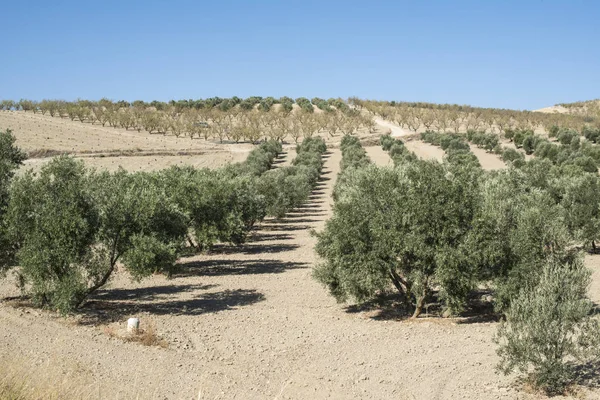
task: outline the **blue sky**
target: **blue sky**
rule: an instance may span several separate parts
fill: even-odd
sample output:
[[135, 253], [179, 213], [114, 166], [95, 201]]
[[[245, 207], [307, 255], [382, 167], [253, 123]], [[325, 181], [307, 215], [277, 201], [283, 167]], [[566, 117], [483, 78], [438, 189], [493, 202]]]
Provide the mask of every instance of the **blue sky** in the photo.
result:
[[488, 107], [534, 109], [563, 102], [600, 98], [600, 1], [551, 0], [405, 1], [270, 0], [240, 1], [229, 0], [209, 1], [30, 1], [4, 1], [0, 10], [3, 25], [2, 58], [0, 73], [0, 98], [115, 99], [168, 100], [172, 99], [241, 96], [342, 97], [466, 104]]

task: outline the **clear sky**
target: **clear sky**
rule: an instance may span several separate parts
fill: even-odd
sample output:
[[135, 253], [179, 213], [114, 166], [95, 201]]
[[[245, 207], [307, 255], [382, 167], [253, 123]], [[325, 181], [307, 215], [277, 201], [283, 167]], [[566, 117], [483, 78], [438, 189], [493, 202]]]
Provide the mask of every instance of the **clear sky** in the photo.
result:
[[160, 100], [240, 96], [342, 97], [466, 104], [488, 107], [534, 109], [563, 102], [600, 98], [600, 0], [563, 0], [392, 1], [284, 0], [111, 1], [68, 1], [6, 0], [0, 7], [3, 34], [0, 49], [0, 98], [15, 99], [26, 98], [91, 99]]

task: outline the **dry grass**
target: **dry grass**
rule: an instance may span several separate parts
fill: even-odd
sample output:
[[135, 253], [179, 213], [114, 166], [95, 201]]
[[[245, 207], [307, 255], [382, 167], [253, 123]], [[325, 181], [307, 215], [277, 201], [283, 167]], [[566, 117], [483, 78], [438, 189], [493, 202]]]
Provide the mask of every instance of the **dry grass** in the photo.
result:
[[104, 326], [103, 331], [108, 337], [122, 340], [126, 342], [132, 342], [139, 343], [145, 346], [157, 346], [163, 348], [168, 348], [169, 346], [168, 342], [159, 336], [156, 330], [154, 322], [149, 319], [145, 324], [145, 328], [138, 329], [137, 332], [128, 333], [120, 333], [115, 327], [109, 326]]
[[1, 358], [0, 363], [0, 400], [27, 400], [92, 399], [98, 398], [98, 392], [91, 380], [84, 379], [85, 373], [76, 364], [67, 371], [60, 370], [47, 367], [43, 368], [44, 374], [36, 373], [37, 368], [33, 369], [30, 363], [10, 358]]

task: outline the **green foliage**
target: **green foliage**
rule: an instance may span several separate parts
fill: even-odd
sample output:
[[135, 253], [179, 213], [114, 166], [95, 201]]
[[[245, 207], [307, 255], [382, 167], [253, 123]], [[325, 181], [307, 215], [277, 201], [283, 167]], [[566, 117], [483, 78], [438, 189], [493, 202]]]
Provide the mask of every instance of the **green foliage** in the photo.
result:
[[467, 131], [467, 139], [474, 144], [481, 148], [483, 148], [489, 152], [492, 152], [499, 144], [499, 139], [498, 135], [491, 133], [480, 132], [472, 131]]
[[582, 130], [582, 134], [587, 140], [591, 142], [596, 143], [600, 142], [600, 128], [596, 127], [595, 128], [588, 125], [586, 125]]
[[308, 137], [310, 138], [305, 138], [301, 144], [297, 145], [296, 150], [297, 154], [300, 154], [304, 152], [308, 152], [322, 154], [326, 153], [327, 147], [323, 139], [319, 137]]
[[302, 110], [309, 113], [313, 113], [314, 109], [311, 103], [308, 99], [304, 97], [300, 97], [295, 100], [296, 104], [301, 107]]
[[499, 369], [506, 374], [516, 371], [523, 373], [530, 373], [530, 380], [535, 387], [543, 390], [550, 395], [563, 393], [574, 377], [575, 371], [572, 360], [583, 362], [600, 361], [600, 322], [591, 318], [593, 304], [586, 296], [590, 280], [590, 271], [585, 268], [580, 258], [566, 262], [550, 258], [541, 268], [540, 280], [535, 284], [527, 284], [516, 294], [506, 315], [506, 322], [501, 324], [495, 340], [499, 344], [498, 353], [501, 358]]
[[189, 167], [172, 167], [157, 174], [159, 184], [168, 195], [170, 201], [185, 214], [185, 224], [195, 240], [194, 246], [201, 250], [209, 249], [218, 241], [239, 244], [244, 243], [248, 233], [255, 223], [263, 219], [265, 215], [265, 200], [258, 190], [255, 177], [250, 174], [246, 175], [232, 176], [230, 170], [218, 171], [206, 169], [196, 169]]
[[150, 272], [164, 272], [169, 276], [172, 272], [178, 257], [177, 247], [171, 243], [167, 243], [154, 236], [141, 234], [137, 234], [132, 236], [130, 240], [132, 245], [130, 249], [123, 255], [123, 262], [127, 267], [132, 276], [136, 280], [140, 280], [149, 275]]
[[5, 131], [0, 131], [0, 217], [2, 214], [2, 210], [6, 204], [8, 193], [8, 187], [10, 182], [13, 177], [15, 172], [27, 157], [25, 153], [19, 148], [14, 145], [16, 140], [10, 129]]
[[497, 290], [495, 298], [497, 310], [503, 311], [507, 309], [511, 300], [525, 284], [535, 284], [539, 276], [539, 267], [549, 256], [557, 257], [563, 255], [572, 242], [565, 225], [563, 212], [547, 189], [549, 179], [550, 167], [547, 162], [529, 163], [520, 169], [511, 169], [496, 173], [485, 179], [481, 186], [481, 199], [468, 240], [468, 250], [479, 271], [481, 280], [492, 280]]
[[421, 134], [422, 140], [429, 143], [439, 146], [445, 151], [447, 161], [452, 164], [456, 164], [469, 165], [476, 168], [481, 166], [478, 159], [470, 150], [470, 147], [465, 137], [459, 134], [443, 133], [439, 133], [431, 131], [426, 131]]
[[406, 162], [411, 162], [417, 159], [416, 155], [407, 149], [404, 144], [400, 139], [394, 139], [388, 134], [381, 136], [380, 140], [383, 150], [388, 152], [395, 165], [397, 165]]
[[292, 166], [274, 169], [263, 174], [258, 182], [258, 191], [264, 196], [266, 205], [266, 214], [278, 218], [284, 217], [287, 212], [305, 202], [316, 184], [323, 165], [322, 156], [326, 149], [325, 143], [321, 137], [314, 137], [305, 139], [297, 148], [297, 157], [292, 161]]
[[534, 134], [535, 133], [531, 130], [522, 129], [518, 129], [518, 130], [512, 132], [512, 135], [506, 134], [509, 136], [505, 136], [510, 139], [509, 135], [510, 136], [512, 136], [512, 140], [518, 148], [523, 147], [523, 143], [526, 137], [533, 136]]
[[9, 236], [17, 249], [17, 258], [23, 282], [29, 286], [28, 291], [36, 304], [66, 311], [78, 304], [85, 296], [87, 278], [98, 270], [92, 247], [99, 225], [99, 215], [86, 188], [88, 179], [83, 164], [66, 157], [62, 157], [53, 160], [43, 168], [37, 180], [30, 172], [14, 181], [7, 213]]
[[502, 154], [502, 159], [504, 162], [517, 168], [519, 168], [523, 166], [525, 162], [525, 157], [522, 153], [515, 149], [511, 148], [505, 148]]
[[348, 169], [344, 174], [346, 183], [338, 193], [332, 218], [327, 222], [325, 230], [317, 235], [318, 240], [316, 251], [324, 261], [315, 271], [315, 277], [329, 288], [330, 292], [339, 300], [353, 299], [365, 301], [394, 286], [413, 308], [415, 317], [419, 315], [434, 285], [441, 285], [445, 304], [457, 310], [464, 301], [464, 297], [475, 282], [473, 273], [466, 262], [462, 249], [462, 242], [469, 229], [474, 210], [476, 187], [471, 183], [473, 176], [465, 172], [453, 171], [449, 165], [417, 160], [411, 163], [402, 164], [393, 169], [382, 169], [372, 166]]
[[[119, 259], [126, 253], [143, 251], [135, 248], [139, 243], [147, 247], [149, 241], [142, 236], [149, 236], [175, 251], [181, 243], [186, 230], [183, 214], [169, 201], [164, 193], [144, 174], [128, 174], [122, 171], [113, 174], [105, 173], [96, 175], [87, 170], [82, 163], [65, 156], [55, 159], [43, 167], [37, 179], [31, 172], [16, 179], [12, 186], [7, 214], [7, 235], [11, 244], [16, 250], [16, 258], [24, 291], [31, 295], [36, 304], [56, 309], [64, 313], [71, 311], [82, 303], [90, 294], [107, 283]], [[124, 265], [138, 278], [156, 271], [165, 265], [143, 264], [138, 256], [132, 266], [124, 259]], [[165, 259], [157, 246], [157, 259]]]
[[559, 126], [555, 125], [553, 125], [549, 128], [548, 132], [548, 136], [551, 138], [554, 138], [558, 136], [559, 128], [560, 130]]
[[600, 177], [596, 174], [592, 174], [586, 173], [573, 176], [562, 176], [553, 180], [551, 184], [552, 190], [563, 210], [566, 226], [573, 238], [577, 241], [584, 244], [589, 248], [590, 246], [595, 250], [595, 242], [600, 236]]
[[557, 140], [563, 145], [570, 145], [573, 140], [574, 139], [579, 137], [579, 135], [576, 131], [567, 129], [561, 129], [558, 133]]
[[380, 136], [380, 143], [384, 151], [389, 151], [391, 147], [395, 142], [395, 139], [390, 136], [392, 135], [388, 134], [387, 134]]
[[26, 154], [15, 146], [15, 138], [10, 130], [3, 131], [5, 132], [0, 131], [0, 274], [14, 262], [14, 249], [7, 236], [7, 225], [5, 219], [6, 208], [9, 200], [9, 187], [16, 171], [26, 158]]
[[[535, 135], [528, 135], [523, 138], [522, 143], [522, 147], [525, 152], [525, 153], [529, 155], [533, 153], [536, 147], [538, 141], [538, 137]], [[515, 142], [518, 147], [517, 141], [516, 139]]]

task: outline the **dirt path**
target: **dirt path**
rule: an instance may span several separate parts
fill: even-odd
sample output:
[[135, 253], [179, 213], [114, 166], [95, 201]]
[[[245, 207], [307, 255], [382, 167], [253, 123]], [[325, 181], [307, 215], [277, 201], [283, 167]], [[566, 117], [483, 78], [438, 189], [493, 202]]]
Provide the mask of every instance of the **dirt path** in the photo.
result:
[[414, 132], [407, 130], [404, 129], [390, 122], [384, 120], [378, 117], [374, 117], [374, 121], [379, 125], [385, 128], [389, 128], [391, 131], [391, 136], [396, 137], [401, 137], [411, 135], [415, 134], [414, 133]]
[[[98, 294], [87, 308], [87, 318], [76, 323], [35, 311], [21, 310], [0, 303], [0, 359], [23, 359], [41, 376], [50, 369], [72, 370], [93, 398], [196, 399], [488, 399], [517, 398], [517, 393], [509, 387], [511, 380], [493, 372], [497, 360], [492, 339], [497, 324], [486, 322], [460, 323], [452, 320], [424, 319], [414, 322], [399, 322], [384, 314], [351, 312], [336, 302], [310, 275], [316, 261], [310, 229], [322, 230], [331, 213], [331, 192], [339, 169], [340, 151], [335, 148], [326, 157], [323, 179], [307, 204], [280, 221], [266, 221], [254, 235], [251, 242], [240, 248], [221, 246], [213, 254], [192, 257], [181, 260], [182, 270], [170, 280], [159, 275], [138, 283], [132, 283], [124, 273], [118, 274], [109, 288]], [[169, 349], [150, 348], [109, 338], [105, 332], [119, 331], [130, 316], [138, 316], [144, 325], [153, 320], [157, 332], [170, 341]], [[384, 157], [374, 156], [373, 160], [382, 165]], [[370, 154], [379, 152], [372, 147]]]
[[408, 149], [413, 152], [419, 157], [423, 159], [431, 159], [435, 160], [442, 161], [445, 154], [444, 150], [437, 146], [424, 142], [420, 140], [413, 140], [411, 141], [406, 141], [405, 144]]

